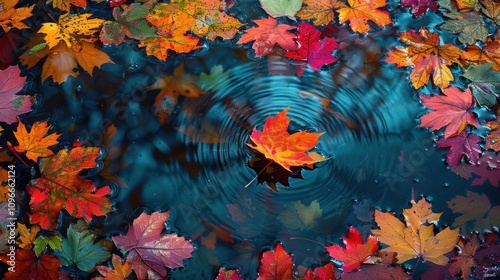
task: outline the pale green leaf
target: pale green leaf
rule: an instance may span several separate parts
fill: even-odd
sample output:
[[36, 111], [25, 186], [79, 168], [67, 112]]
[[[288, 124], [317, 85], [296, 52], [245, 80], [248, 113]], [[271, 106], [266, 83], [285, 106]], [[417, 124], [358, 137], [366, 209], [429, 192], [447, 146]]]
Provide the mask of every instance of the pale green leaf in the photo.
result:
[[33, 249], [37, 257], [38, 256], [39, 256], [43, 250], [44, 250], [47, 245], [51, 248], [55, 250], [62, 250], [62, 240], [61, 236], [59, 234], [55, 235], [48, 235], [50, 236], [42, 235], [38, 236], [34, 242], [33, 241], [34, 247]]
[[277, 218], [287, 227], [291, 229], [297, 229], [302, 230], [315, 228], [319, 224], [318, 221], [322, 215], [322, 210], [318, 201], [314, 199], [308, 207], [300, 202], [294, 202], [293, 205], [288, 205], [286, 209], [282, 212], [281, 212]]
[[500, 91], [500, 73], [495, 71], [491, 70], [493, 63], [485, 63], [475, 66], [470, 66], [464, 70], [463, 77], [471, 81], [469, 85], [472, 89], [474, 96], [480, 105], [493, 106], [497, 104], [497, 99], [499, 95]]
[[294, 15], [301, 9], [302, 5], [302, 0], [259, 0], [262, 7], [270, 16], [274, 18], [284, 16], [286, 16], [294, 20], [295, 20]]

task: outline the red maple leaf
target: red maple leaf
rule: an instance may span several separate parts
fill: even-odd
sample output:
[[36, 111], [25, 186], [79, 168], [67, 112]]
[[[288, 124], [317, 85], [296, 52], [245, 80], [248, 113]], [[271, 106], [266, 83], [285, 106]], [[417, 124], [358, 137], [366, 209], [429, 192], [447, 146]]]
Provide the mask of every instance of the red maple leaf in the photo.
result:
[[20, 76], [21, 72], [18, 66], [11, 66], [4, 70], [0, 70], [0, 122], [12, 123], [17, 121], [16, 116], [30, 111], [32, 103], [29, 96], [21, 96], [16, 94], [23, 89], [26, 78]]
[[455, 87], [450, 87], [443, 90], [443, 95], [437, 95], [431, 96], [419, 94], [419, 95], [422, 100], [423, 105], [434, 111], [426, 114], [421, 117], [421, 122], [420, 127], [427, 127], [434, 131], [446, 126], [444, 136], [447, 138], [460, 134], [468, 124], [476, 127], [480, 124], [477, 119], [470, 110], [474, 107], [474, 104], [470, 88], [463, 92], [459, 89]]
[[[38, 258], [32, 250], [19, 249], [15, 251], [15, 268], [14, 272], [10, 271], [7, 271], [2, 279], [8, 280], [12, 279], [13, 280], [25, 279], [48, 280], [59, 279], [58, 270], [62, 263], [54, 256], [49, 254], [41, 254]], [[5, 255], [0, 255], [0, 260], [12, 267], [9, 263], [11, 257], [4, 254]]]
[[480, 242], [479, 242], [477, 234], [472, 234], [467, 242], [463, 237], [459, 241], [457, 245], [461, 249], [457, 256], [451, 258], [451, 264], [449, 268], [449, 272], [453, 275], [457, 275], [461, 272], [462, 279], [468, 279], [471, 274], [472, 267], [476, 265], [474, 258], [475, 255], [480, 246]]
[[333, 245], [325, 247], [332, 257], [344, 263], [342, 266], [345, 272], [350, 272], [356, 269], [360, 268], [361, 264], [366, 263], [373, 263], [372, 258], [375, 253], [379, 248], [378, 243], [378, 239], [373, 236], [368, 236], [365, 245], [362, 241], [362, 235], [357, 231], [358, 230], [351, 225], [347, 238], [343, 237], [343, 242], [347, 248], [343, 248], [338, 245]]
[[238, 40], [237, 44], [244, 44], [255, 40], [252, 47], [255, 51], [255, 56], [258, 57], [262, 56], [270, 52], [276, 43], [285, 50], [292, 50], [298, 48], [295, 39], [296, 35], [288, 31], [297, 28], [286, 24], [278, 24], [277, 20], [271, 17], [264, 19], [253, 20], [259, 27], [254, 27], [244, 30], [245, 34]]
[[182, 267], [184, 259], [191, 257], [194, 249], [193, 245], [186, 239], [174, 233], [165, 235], [161, 233], [165, 227], [165, 223], [168, 219], [169, 215], [169, 211], [163, 213], [155, 212], [150, 215], [143, 213], [134, 220], [125, 236], [113, 236], [112, 238], [116, 246], [121, 250], [128, 253], [126, 260], [132, 267], [139, 279], [145, 279], [152, 275], [157, 277], [165, 278], [167, 271], [165, 267], [174, 268]]
[[266, 251], [262, 256], [260, 262], [259, 271], [259, 275], [258, 280], [287, 280], [294, 279], [293, 273], [293, 269], [292, 256], [284, 251], [284, 249], [281, 243], [279, 243], [275, 246], [274, 251]]
[[463, 155], [467, 156], [468, 159], [474, 163], [477, 163], [479, 159], [479, 154], [481, 154], [482, 150], [478, 143], [482, 140], [478, 135], [474, 134], [469, 134], [467, 130], [463, 130], [460, 135], [446, 139], [442, 139], [436, 142], [436, 146], [439, 148], [450, 147], [450, 148], [446, 154], [447, 163], [451, 166], [456, 166], [460, 165], [462, 156]]
[[274, 118], [268, 117], [264, 125], [262, 132], [259, 132], [255, 126], [250, 138], [254, 144], [246, 144], [261, 153], [267, 158], [282, 166], [289, 171], [291, 166], [301, 166], [309, 164], [313, 164], [325, 159], [317, 154], [312, 154], [314, 158], [309, 154], [304, 153], [313, 148], [318, 142], [319, 137], [324, 133], [309, 133], [305, 131], [298, 132], [290, 135], [287, 131], [290, 120], [286, 115], [289, 108], [287, 108], [276, 115]]
[[[295, 50], [288, 51], [284, 56], [291, 59], [303, 61], [306, 61], [311, 68], [316, 71], [320, 71], [322, 66], [333, 63], [338, 60], [332, 54], [338, 45], [334, 38], [326, 38], [320, 39], [321, 31], [316, 30], [314, 26], [305, 22], [301, 22], [298, 27], [299, 33], [297, 39], [300, 47]], [[305, 69], [302, 66], [300, 73], [298, 70], [298, 76], [301, 76]]]
[[404, 8], [411, 8], [410, 11], [413, 14], [418, 17], [426, 13], [427, 9], [429, 9], [433, 11], [437, 11], [438, 6], [435, 0], [401, 0], [401, 7]]
[[39, 224], [43, 229], [52, 230], [56, 228], [61, 209], [66, 209], [71, 215], [77, 218], [83, 218], [87, 221], [92, 220], [92, 216], [101, 216], [106, 214], [112, 210], [111, 203], [106, 197], [111, 191], [108, 185], [99, 188], [90, 180], [81, 178], [79, 174], [83, 169], [95, 168], [96, 164], [96, 160], [100, 149], [95, 147], [77, 147], [68, 151], [62, 150], [50, 157], [44, 158], [40, 165], [41, 177], [31, 181], [27, 189], [28, 193], [31, 195], [30, 204], [31, 209], [30, 220], [32, 224]]
[[314, 268], [314, 272], [310, 269], [307, 270], [304, 276], [304, 280], [336, 280], [333, 264], [334, 263], [330, 262], [325, 265], [321, 267]]

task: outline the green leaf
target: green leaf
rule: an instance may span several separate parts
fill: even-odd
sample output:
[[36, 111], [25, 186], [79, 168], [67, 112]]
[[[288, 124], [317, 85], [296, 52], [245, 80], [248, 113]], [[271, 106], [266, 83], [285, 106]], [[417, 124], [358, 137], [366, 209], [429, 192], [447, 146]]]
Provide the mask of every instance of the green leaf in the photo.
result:
[[33, 241], [34, 247], [33, 249], [37, 257], [38, 257], [45, 248], [47, 245], [51, 248], [55, 250], [62, 250], [62, 239], [59, 233], [56, 235], [49, 235], [51, 236], [42, 235], [38, 236], [34, 242]]
[[210, 74], [202, 73], [201, 73], [199, 78], [198, 85], [199, 87], [205, 91], [214, 90], [224, 87], [224, 86], [227, 81], [229, 77], [230, 70], [227, 70], [225, 73], [222, 65], [214, 65], [210, 70]]
[[111, 257], [111, 253], [99, 245], [94, 243], [95, 239], [95, 235], [89, 230], [77, 223], [78, 224], [72, 224], [68, 227], [67, 234], [67, 238], [62, 238], [62, 249], [59, 255], [59, 258], [63, 266], [74, 264], [80, 269], [87, 272], [94, 271], [97, 263], [105, 262]]
[[127, 7], [122, 11], [120, 7], [115, 7], [113, 11], [113, 16], [120, 25], [125, 32], [125, 34], [131, 38], [141, 40], [149, 37], [153, 37], [157, 36], [156, 32], [156, 28], [152, 26], [146, 21], [146, 17], [150, 10], [151, 10], [152, 6], [148, 5], [142, 5], [138, 3], [133, 3]]
[[497, 104], [497, 100], [500, 89], [500, 73], [490, 70], [493, 64], [494, 63], [485, 63], [475, 66], [470, 66], [464, 70], [463, 77], [471, 81], [469, 85], [472, 89], [474, 96], [479, 104], [487, 106], [493, 106]]
[[488, 31], [485, 26], [483, 18], [477, 11], [471, 11], [466, 13], [462, 13], [456, 10], [451, 4], [450, 0], [439, 0], [437, 3], [444, 9], [449, 10], [443, 14], [450, 19], [445, 21], [445, 23], [441, 25], [441, 28], [450, 32], [454, 34], [458, 34], [458, 38], [460, 42], [469, 44], [470, 45], [474, 44], [478, 40], [484, 42], [486, 41], [488, 35]]
[[301, 9], [302, 5], [302, 0], [259, 0], [262, 7], [270, 16], [274, 18], [284, 16], [286, 16], [294, 20], [295, 20], [294, 15]]

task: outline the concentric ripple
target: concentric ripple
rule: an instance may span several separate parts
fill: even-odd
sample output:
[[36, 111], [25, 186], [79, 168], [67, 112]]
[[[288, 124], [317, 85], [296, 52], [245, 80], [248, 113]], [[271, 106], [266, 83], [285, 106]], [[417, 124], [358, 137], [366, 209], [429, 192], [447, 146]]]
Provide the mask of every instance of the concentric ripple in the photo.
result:
[[[276, 217], [288, 202], [298, 201], [308, 204], [314, 200], [318, 200], [323, 210], [323, 220], [336, 219], [342, 214], [351, 200], [368, 191], [367, 186], [375, 185], [375, 178], [396, 165], [401, 147], [401, 137], [409, 137], [416, 124], [415, 117], [419, 110], [418, 103], [410, 99], [412, 95], [404, 77], [386, 69], [381, 68], [374, 72], [373, 77], [352, 77], [360, 84], [338, 83], [337, 69], [320, 73], [308, 71], [300, 78], [290, 73], [289, 65], [274, 58], [264, 62], [252, 62], [232, 68], [228, 79], [219, 84], [202, 98], [195, 101], [189, 100], [173, 121], [179, 132], [178, 140], [193, 153], [189, 157], [200, 170], [194, 183], [190, 178], [188, 187], [178, 190], [195, 192], [195, 196], [210, 197], [205, 209], [201, 214], [203, 221], [213, 226], [223, 227], [237, 237], [248, 238], [257, 233], [245, 231], [230, 207], [236, 207], [243, 212], [249, 213], [264, 209], [265, 215]], [[256, 171], [248, 166], [248, 161], [256, 154], [247, 145], [251, 131], [256, 126], [260, 131], [268, 116], [273, 116], [289, 106], [288, 116], [291, 120], [289, 131], [325, 132], [315, 150], [331, 160], [318, 164], [314, 170], [302, 170], [303, 179], [289, 179], [290, 188], [280, 187], [278, 194], [266, 186], [255, 181], [248, 188], [244, 187], [256, 177]], [[264, 220], [260, 234], [271, 235], [276, 230], [275, 219], [266, 224]]]

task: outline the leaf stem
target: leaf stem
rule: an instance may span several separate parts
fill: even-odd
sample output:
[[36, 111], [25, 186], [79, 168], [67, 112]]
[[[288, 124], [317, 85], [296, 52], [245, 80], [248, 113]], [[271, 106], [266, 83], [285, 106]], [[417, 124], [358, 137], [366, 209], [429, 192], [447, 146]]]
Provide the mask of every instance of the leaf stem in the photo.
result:
[[249, 187], [252, 182], [256, 180], [261, 173], [270, 166], [270, 164], [274, 161], [270, 161], [255, 177], [249, 182], [245, 185], [245, 188]]
[[414, 279], [414, 275], [417, 269], [418, 265], [419, 264], [421, 260], [421, 256], [419, 256], [415, 265], [412, 272], [411, 277], [413, 279]]
[[27, 167], [30, 168], [32, 168], [32, 166], [28, 165], [20, 156], [14, 148], [11, 143], [7, 141], [7, 144], [8, 148], [15, 156], [16, 157]]

